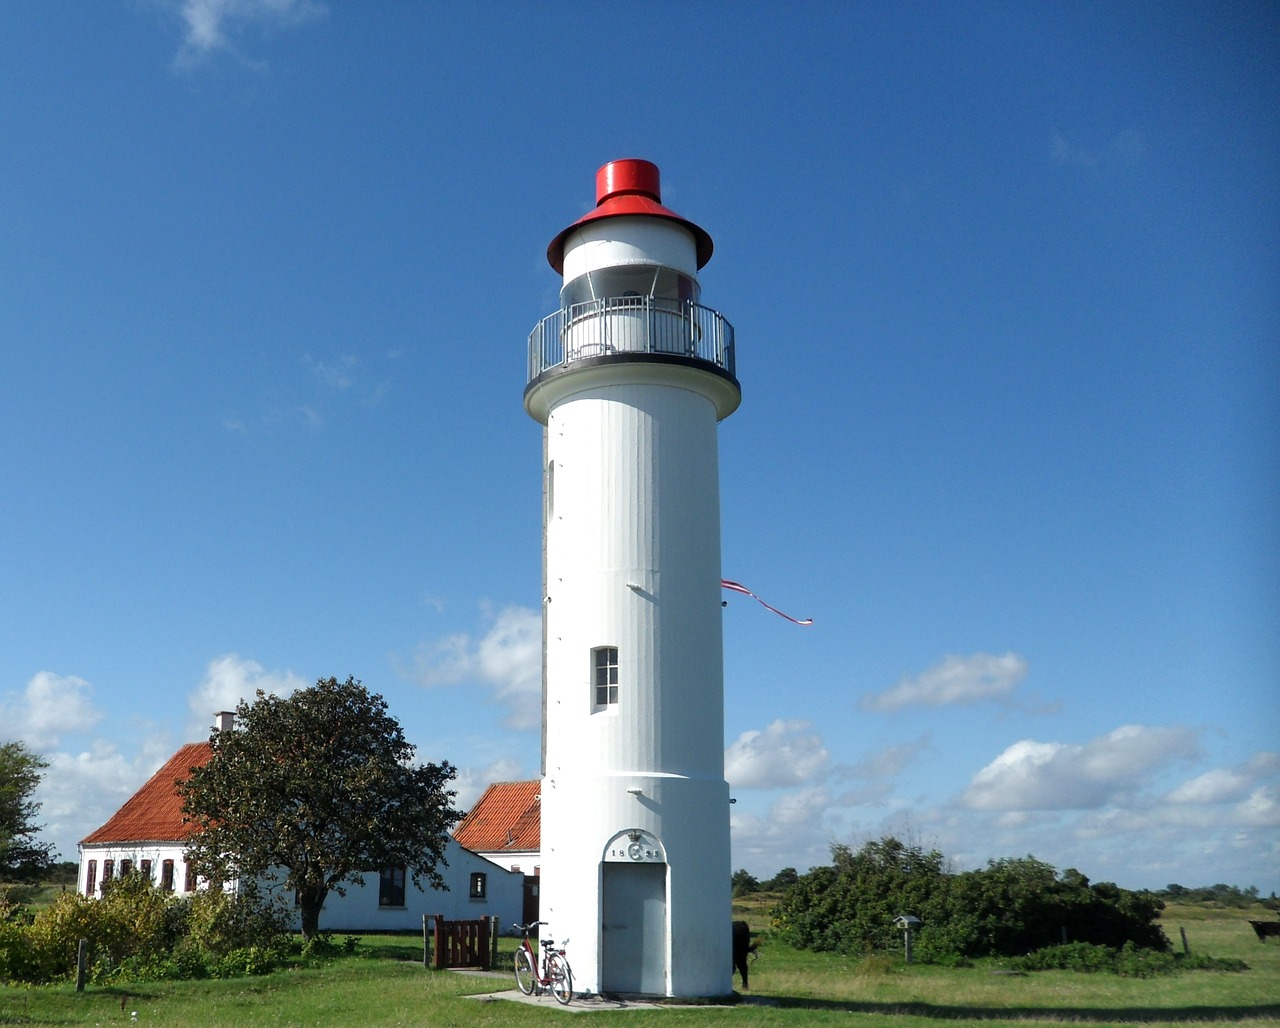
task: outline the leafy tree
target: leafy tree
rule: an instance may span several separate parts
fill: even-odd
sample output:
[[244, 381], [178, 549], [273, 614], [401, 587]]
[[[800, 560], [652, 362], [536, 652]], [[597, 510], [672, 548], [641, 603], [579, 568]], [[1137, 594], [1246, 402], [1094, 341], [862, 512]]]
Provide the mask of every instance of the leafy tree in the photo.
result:
[[741, 897], [749, 895], [759, 890], [760, 884], [757, 879], [744, 869], [740, 869], [732, 874], [731, 881], [731, 891], [733, 897]]
[[200, 873], [215, 881], [283, 876], [283, 888], [296, 891], [304, 939], [317, 935], [321, 908], [330, 890], [345, 896], [345, 885], [363, 882], [363, 873], [391, 866], [407, 868], [419, 890], [424, 879], [432, 888], [446, 888], [437, 868], [444, 863], [448, 831], [462, 816], [450, 803], [456, 793], [447, 787], [457, 773], [450, 763], [412, 765], [415, 748], [405, 740], [399, 723], [386, 713], [386, 702], [350, 677], [343, 684], [331, 677], [284, 698], [257, 693], [254, 703], [241, 702], [236, 709], [236, 729], [211, 734], [212, 758], [178, 785], [186, 820], [199, 827], [188, 845], [188, 856]]
[[800, 877], [795, 867], [786, 867], [777, 872], [775, 876], [760, 887], [767, 891], [783, 891], [796, 884]]
[[55, 855], [52, 845], [35, 841], [40, 828], [33, 823], [40, 806], [32, 797], [48, 762], [31, 752], [20, 742], [0, 743], [0, 882], [19, 883], [36, 883], [46, 874]]

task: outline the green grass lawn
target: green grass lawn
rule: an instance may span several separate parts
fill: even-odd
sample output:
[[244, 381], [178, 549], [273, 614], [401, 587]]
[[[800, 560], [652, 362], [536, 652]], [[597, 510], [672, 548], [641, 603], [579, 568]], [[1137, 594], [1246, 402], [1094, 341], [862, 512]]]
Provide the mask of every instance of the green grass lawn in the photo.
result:
[[[963, 969], [946, 969], [876, 958], [864, 960], [795, 951], [766, 939], [751, 970], [750, 996], [769, 1002], [725, 1008], [687, 1007], [592, 1013], [590, 1018], [631, 1025], [702, 1025], [849, 1024], [850, 1014], [872, 1016], [889, 1028], [977, 1024], [992, 1028], [1043, 1024], [1183, 1026], [1194, 1023], [1280, 1025], [1280, 943], [1259, 944], [1246, 919], [1275, 919], [1269, 912], [1170, 906], [1165, 915], [1166, 932], [1180, 949], [1179, 928], [1185, 926], [1192, 951], [1247, 960], [1251, 970], [1241, 974], [1194, 972], [1149, 981], [1060, 971], [1008, 976], [994, 963]], [[514, 1025], [582, 1022], [572, 1011], [473, 1000], [466, 997], [511, 987], [511, 980], [423, 970], [420, 937], [410, 936], [364, 936], [358, 954], [259, 978], [90, 988], [78, 995], [72, 986], [0, 988], [0, 1024], [69, 1025], [120, 1025], [133, 1023], [174, 1026], [337, 1025]], [[759, 902], [735, 909], [759, 930], [768, 927], [764, 907]], [[515, 942], [503, 939], [502, 966], [508, 966]]]

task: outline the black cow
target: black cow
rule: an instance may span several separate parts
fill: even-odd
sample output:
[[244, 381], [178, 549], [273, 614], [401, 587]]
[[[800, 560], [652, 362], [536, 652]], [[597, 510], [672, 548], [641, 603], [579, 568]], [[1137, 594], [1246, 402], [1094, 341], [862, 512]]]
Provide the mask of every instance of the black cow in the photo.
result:
[[1280, 921], [1259, 921], [1251, 920], [1249, 921], [1260, 941], [1264, 942], [1268, 936], [1275, 936], [1280, 938]]
[[752, 940], [748, 921], [732, 921], [732, 942], [733, 964], [740, 975], [743, 989], [748, 988], [748, 956], [755, 953], [759, 944], [758, 940]]

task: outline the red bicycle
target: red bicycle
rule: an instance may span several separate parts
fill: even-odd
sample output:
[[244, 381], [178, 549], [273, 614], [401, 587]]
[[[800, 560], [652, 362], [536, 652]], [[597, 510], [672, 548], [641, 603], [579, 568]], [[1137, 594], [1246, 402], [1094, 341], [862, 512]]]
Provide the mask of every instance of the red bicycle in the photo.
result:
[[540, 971], [538, 958], [532, 946], [529, 935], [530, 931], [547, 922], [538, 921], [525, 925], [514, 924], [514, 928], [523, 935], [514, 959], [514, 970], [518, 988], [526, 995], [548, 990], [560, 1004], [568, 1004], [573, 997], [572, 974], [563, 946], [556, 949], [552, 939], [539, 940], [543, 956]]

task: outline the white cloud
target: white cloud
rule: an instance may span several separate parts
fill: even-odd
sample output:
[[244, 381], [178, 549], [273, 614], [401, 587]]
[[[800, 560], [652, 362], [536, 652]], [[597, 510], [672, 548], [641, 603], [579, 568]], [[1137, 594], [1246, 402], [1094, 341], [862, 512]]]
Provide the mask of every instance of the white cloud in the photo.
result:
[[198, 736], [208, 733], [213, 723], [213, 717], [217, 712], [234, 710], [240, 700], [252, 701], [259, 689], [267, 695], [286, 696], [297, 690], [308, 687], [309, 683], [291, 671], [269, 673], [257, 662], [229, 652], [210, 661], [202, 681], [188, 697], [191, 718], [188, 723], [188, 736]]
[[1233, 815], [1237, 823], [1248, 826], [1272, 828], [1280, 827], [1280, 787], [1272, 785], [1258, 787], [1245, 799], [1234, 808]]
[[761, 877], [770, 876], [786, 865], [803, 870], [828, 862], [831, 842], [836, 834], [831, 815], [831, 797], [824, 787], [814, 786], [787, 793], [777, 798], [764, 813], [757, 813], [744, 808], [740, 803], [731, 809], [732, 862], [735, 868], [745, 867]]
[[1232, 768], [1215, 768], [1183, 783], [1168, 794], [1166, 801], [1173, 804], [1216, 804], [1238, 802], [1248, 797], [1259, 781], [1280, 772], [1280, 753], [1257, 753], [1243, 764]]
[[427, 687], [458, 684], [467, 681], [481, 681], [493, 687], [493, 698], [507, 709], [506, 726], [519, 729], [535, 727], [541, 723], [542, 622], [540, 611], [510, 605], [499, 612], [488, 631], [479, 640], [463, 632], [451, 635], [417, 649], [411, 678]]
[[[1164, 784], [1183, 761], [1197, 757], [1197, 730], [1127, 725], [1082, 744], [1025, 740], [1013, 744], [976, 777], [965, 794], [939, 806], [922, 797], [907, 798], [894, 782], [928, 740], [875, 752], [853, 768], [832, 767], [825, 780], [773, 795], [744, 791], [731, 809], [733, 863], [764, 879], [786, 865], [803, 868], [828, 861], [831, 840], [872, 839], [889, 833], [903, 837], [902, 819], [931, 848], [939, 848], [959, 869], [981, 867], [989, 860], [1030, 854], [1060, 869], [1076, 867], [1095, 881], [1114, 881], [1127, 888], [1159, 888], [1172, 881], [1191, 886], [1222, 882], [1280, 891], [1275, 870], [1280, 864], [1280, 753], [1257, 753], [1235, 766], [1198, 775], [1171, 789]], [[865, 780], [866, 788], [847, 794], [836, 781]], [[885, 813], [874, 823], [861, 820], [872, 811], [871, 804]]]
[[742, 733], [725, 751], [725, 776], [734, 788], [776, 788], [800, 785], [821, 777], [827, 770], [829, 755], [819, 736], [809, 730], [809, 722], [776, 720], [763, 731], [753, 730]]
[[967, 807], [984, 810], [1050, 810], [1094, 808], [1121, 801], [1156, 771], [1175, 762], [1193, 757], [1197, 753], [1196, 732], [1181, 728], [1157, 728], [1133, 725], [1123, 726], [1084, 745], [1030, 740], [1017, 741], [976, 774], [961, 800]]
[[30, 679], [20, 696], [10, 695], [0, 707], [0, 722], [5, 726], [3, 737], [21, 740], [34, 750], [38, 751], [57, 746], [62, 734], [84, 732], [102, 720], [104, 714], [92, 702], [89, 695], [92, 690], [90, 683], [76, 676], [63, 676], [47, 671], [40, 671]]
[[864, 697], [860, 705], [867, 710], [888, 711], [910, 706], [970, 705], [986, 700], [1004, 700], [1026, 675], [1028, 666], [1024, 659], [1011, 652], [1000, 656], [980, 653], [967, 656], [950, 655], [916, 677], [905, 677], [885, 692]]
[[305, 354], [302, 360], [302, 366], [308, 370], [319, 385], [326, 390], [332, 392], [343, 392], [350, 388], [354, 381], [354, 373], [359, 364], [358, 359], [352, 355], [340, 356], [329, 362], [313, 359], [310, 354]]
[[787, 829], [793, 829], [809, 825], [821, 819], [823, 814], [832, 807], [830, 795], [824, 787], [813, 786], [782, 795], [771, 807], [771, 821], [774, 825]]
[[224, 52], [241, 57], [233, 39], [249, 27], [265, 32], [296, 25], [323, 15], [326, 8], [315, 0], [179, 0], [172, 5], [183, 26], [183, 40], [175, 62], [178, 67], [188, 68], [198, 65], [215, 53]]
[[522, 781], [529, 777], [525, 775], [519, 761], [512, 758], [502, 758], [482, 768], [460, 768], [454, 781], [451, 786], [457, 793], [454, 803], [455, 808], [465, 813], [472, 808], [489, 785], [498, 782]]
[[931, 746], [927, 737], [921, 737], [911, 742], [887, 746], [870, 754], [850, 769], [848, 773], [853, 777], [870, 780], [877, 780], [891, 778], [897, 776], [917, 758], [922, 752]]
[[1209, 771], [1185, 782], [1169, 794], [1167, 798], [1168, 802], [1175, 804], [1216, 804], [1240, 799], [1248, 792], [1249, 778], [1235, 769], [1217, 768]]
[[76, 859], [76, 842], [104, 823], [171, 754], [167, 739], [157, 736], [142, 740], [139, 750], [131, 759], [123, 755], [114, 744], [97, 739], [89, 749], [77, 753], [53, 752], [43, 754], [49, 763], [34, 798], [42, 805], [36, 822], [44, 826], [42, 836], [52, 841], [63, 859]]

